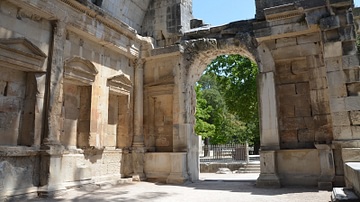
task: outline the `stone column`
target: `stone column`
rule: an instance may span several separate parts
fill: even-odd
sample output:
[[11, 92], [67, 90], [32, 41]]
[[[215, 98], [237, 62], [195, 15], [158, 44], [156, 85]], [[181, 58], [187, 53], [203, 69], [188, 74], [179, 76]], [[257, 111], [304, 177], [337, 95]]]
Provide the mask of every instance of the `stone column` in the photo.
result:
[[60, 143], [60, 136], [63, 129], [61, 126], [60, 119], [62, 111], [62, 95], [63, 65], [63, 56], [66, 32], [66, 26], [65, 22], [58, 21], [53, 27], [53, 33], [52, 50], [50, 50], [49, 59], [50, 64], [47, 72], [48, 76], [47, 87], [47, 119], [46, 132], [45, 132], [41, 147], [40, 181], [39, 195], [50, 195], [59, 190], [66, 189], [62, 186], [61, 165], [61, 158], [63, 151], [63, 147]]
[[44, 73], [36, 73], [35, 76], [37, 88], [36, 93], [35, 113], [35, 120], [34, 135], [35, 133], [33, 146], [38, 148], [41, 144], [41, 139], [44, 115], [44, 100], [45, 96], [46, 80], [46, 74]]
[[280, 149], [280, 142], [278, 125], [277, 104], [275, 87], [274, 72], [268, 72], [266, 73], [261, 73], [259, 76], [259, 83], [260, 103], [261, 117], [260, 115], [261, 129], [261, 150], [276, 150]]
[[333, 153], [332, 149], [330, 145], [322, 144], [314, 144], [317, 149], [319, 154], [320, 162], [321, 173], [318, 182], [318, 188], [324, 190], [332, 190], [332, 183], [335, 177], [335, 170]]
[[279, 178], [277, 175], [276, 162], [276, 151], [262, 151], [260, 152], [261, 172], [259, 178], [257, 179], [256, 186], [259, 187], [280, 187], [281, 185]]
[[51, 68], [46, 72], [49, 76], [48, 85], [48, 98], [47, 102], [48, 120], [47, 129], [44, 140], [43, 139], [43, 144], [60, 144], [60, 136], [63, 130], [59, 120], [62, 115], [63, 89], [64, 58], [63, 58], [66, 30], [66, 23], [58, 21], [54, 26], [52, 50], [50, 54], [49, 62], [51, 63]]
[[144, 145], [143, 122], [143, 93], [143, 71], [144, 61], [140, 59], [135, 63], [135, 82], [134, 87], [135, 85], [135, 89], [134, 97], [135, 95], [134, 104], [134, 136], [133, 138], [132, 149], [133, 167], [134, 175], [138, 175], [141, 180], [145, 179], [144, 168], [144, 156], [145, 150]]
[[261, 125], [261, 144], [260, 159], [261, 173], [257, 181], [257, 187], [279, 187], [281, 186], [279, 178], [277, 175], [276, 156], [276, 150], [280, 149], [280, 142], [278, 126], [277, 106], [276, 97], [275, 85], [274, 74], [273, 72], [268, 72], [264, 73], [260, 73], [259, 78], [260, 107], [261, 113], [260, 119]]

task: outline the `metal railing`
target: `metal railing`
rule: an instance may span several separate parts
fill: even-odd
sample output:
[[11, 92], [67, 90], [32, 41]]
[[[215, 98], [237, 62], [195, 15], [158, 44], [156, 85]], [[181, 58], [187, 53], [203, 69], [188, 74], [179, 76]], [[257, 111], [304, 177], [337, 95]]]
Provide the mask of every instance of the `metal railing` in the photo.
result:
[[211, 162], [215, 161], [220, 162], [238, 162], [236, 161], [248, 162], [249, 160], [249, 148], [247, 144], [227, 144], [225, 145], [205, 145], [202, 147], [202, 151], [200, 151], [200, 162]]

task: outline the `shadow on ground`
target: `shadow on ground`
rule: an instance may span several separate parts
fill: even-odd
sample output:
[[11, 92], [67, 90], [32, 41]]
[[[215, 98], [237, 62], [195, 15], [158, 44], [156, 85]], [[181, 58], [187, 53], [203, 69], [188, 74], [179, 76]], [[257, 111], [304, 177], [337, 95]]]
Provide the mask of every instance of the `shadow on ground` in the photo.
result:
[[215, 190], [235, 192], [243, 192], [250, 193], [253, 195], [265, 195], [269, 196], [289, 194], [298, 193], [315, 193], [320, 191], [315, 187], [293, 187], [271, 188], [256, 188], [256, 180], [205, 180], [186, 185], [186, 187], [189, 187], [200, 190]]

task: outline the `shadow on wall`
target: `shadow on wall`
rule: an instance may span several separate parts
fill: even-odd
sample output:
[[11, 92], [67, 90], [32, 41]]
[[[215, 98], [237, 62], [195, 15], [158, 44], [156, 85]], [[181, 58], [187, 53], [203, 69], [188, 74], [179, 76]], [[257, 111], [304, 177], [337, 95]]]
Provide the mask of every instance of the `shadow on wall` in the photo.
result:
[[[12, 195], [16, 195], [17, 192], [23, 190], [27, 190], [35, 193], [37, 190], [37, 186], [39, 186], [39, 174], [38, 172], [39, 168], [37, 168], [38, 163], [39, 159], [38, 157], [18, 157], [14, 158], [9, 158], [5, 160], [0, 157], [0, 202], [2, 199], [2, 193], [6, 196]], [[24, 197], [33, 197], [35, 196], [28, 195]]]
[[104, 151], [104, 149], [98, 149], [91, 147], [89, 148], [85, 148], [84, 151], [84, 155], [85, 159], [90, 161], [92, 163], [96, 163], [97, 161], [102, 159], [103, 158], [102, 155]]

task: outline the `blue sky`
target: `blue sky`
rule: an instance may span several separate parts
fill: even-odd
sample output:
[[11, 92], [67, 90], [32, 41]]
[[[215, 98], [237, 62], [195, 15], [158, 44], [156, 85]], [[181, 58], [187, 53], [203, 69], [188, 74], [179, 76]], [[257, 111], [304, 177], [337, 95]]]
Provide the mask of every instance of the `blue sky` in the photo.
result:
[[[193, 0], [193, 12], [194, 18], [201, 19], [207, 24], [211, 24], [212, 26], [225, 24], [233, 21], [251, 19], [255, 17], [255, 0]], [[360, 7], [360, 0], [355, 0], [355, 5]]]

